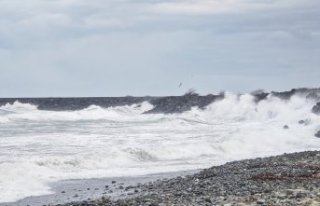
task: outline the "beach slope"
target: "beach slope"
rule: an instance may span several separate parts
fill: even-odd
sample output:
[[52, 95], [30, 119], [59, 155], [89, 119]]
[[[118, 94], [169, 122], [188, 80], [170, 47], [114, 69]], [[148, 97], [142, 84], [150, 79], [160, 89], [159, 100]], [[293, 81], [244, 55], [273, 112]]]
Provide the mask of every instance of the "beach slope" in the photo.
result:
[[170, 205], [320, 205], [320, 152], [316, 151], [310, 151], [283, 155], [265, 158], [261, 158], [231, 162], [221, 166], [211, 167], [193, 175], [189, 175], [182, 177], [178, 177], [166, 180], [160, 180], [139, 185], [135, 185], [122, 189], [125, 191], [131, 191], [124, 197], [116, 199], [111, 199], [107, 196], [99, 200], [76, 202], [65, 204], [62, 206], [78, 206], [141, 205], [159, 206]]

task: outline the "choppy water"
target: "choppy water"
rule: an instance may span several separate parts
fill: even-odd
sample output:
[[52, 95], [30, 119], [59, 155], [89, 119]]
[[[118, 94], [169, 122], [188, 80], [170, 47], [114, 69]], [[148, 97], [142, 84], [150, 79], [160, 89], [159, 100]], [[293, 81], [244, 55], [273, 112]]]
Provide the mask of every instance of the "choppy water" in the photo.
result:
[[[310, 112], [315, 102], [299, 96], [293, 96], [290, 101], [284, 101], [274, 97], [270, 97], [256, 104], [251, 95], [239, 96], [227, 93], [225, 99], [211, 104], [204, 110], [195, 109], [181, 114], [142, 114], [153, 107], [148, 102], [138, 105], [110, 108], [101, 108], [93, 105], [86, 109], [78, 111], [44, 111], [38, 110], [36, 105], [22, 104], [18, 102], [0, 107], [0, 202], [15, 201], [31, 195], [42, 195], [50, 193], [49, 183], [67, 179], [142, 175], [153, 173], [178, 171], [203, 168], [224, 163], [228, 161], [248, 158], [259, 157], [296, 151], [315, 150], [320, 148], [320, 139], [314, 137], [314, 133], [320, 129], [320, 117]], [[282, 129], [285, 124], [290, 125], [288, 130]], [[305, 120], [306, 124], [299, 124], [298, 120]]]

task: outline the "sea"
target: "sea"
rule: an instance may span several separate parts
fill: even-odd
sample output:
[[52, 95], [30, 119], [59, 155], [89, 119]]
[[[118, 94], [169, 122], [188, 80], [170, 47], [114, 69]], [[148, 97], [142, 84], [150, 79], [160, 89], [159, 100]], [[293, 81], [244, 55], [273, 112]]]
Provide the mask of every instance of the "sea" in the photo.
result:
[[309, 99], [302, 95], [294, 95], [289, 99], [283, 99], [270, 95], [257, 103], [251, 94], [238, 95], [231, 93], [226, 93], [223, 99], [216, 101], [201, 109], [194, 107], [189, 111], [169, 114], [157, 113], [145, 113], [155, 107], [149, 102], [104, 108], [100, 106], [92, 105], [84, 109], [78, 110], [54, 111], [38, 109], [38, 105], [29, 104], [20, 102], [8, 103], [0, 107], [0, 203], [17, 201], [27, 197], [45, 195], [53, 193], [51, 184], [62, 180], [119, 177], [126, 177], [201, 169], [237, 160], [269, 156], [301, 151], [316, 150], [320, 149], [320, 139], [314, 136], [320, 128], [320, 116], [311, 112], [312, 108], [316, 103], [314, 99]]

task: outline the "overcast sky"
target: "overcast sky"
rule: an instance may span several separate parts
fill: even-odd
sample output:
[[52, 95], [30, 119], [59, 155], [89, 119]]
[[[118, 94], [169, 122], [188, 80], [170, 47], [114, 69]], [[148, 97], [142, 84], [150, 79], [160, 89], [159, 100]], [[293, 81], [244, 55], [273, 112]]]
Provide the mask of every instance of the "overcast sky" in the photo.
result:
[[[22, 0], [0, 0], [0, 97], [96, 96], [151, 95], [169, 95], [182, 94], [190, 88], [195, 88], [200, 94], [216, 93], [222, 90], [245, 92], [262, 88], [266, 90], [283, 90], [301, 86], [320, 87], [320, 0], [314, 0]], [[184, 84], [179, 88], [180, 82]]]

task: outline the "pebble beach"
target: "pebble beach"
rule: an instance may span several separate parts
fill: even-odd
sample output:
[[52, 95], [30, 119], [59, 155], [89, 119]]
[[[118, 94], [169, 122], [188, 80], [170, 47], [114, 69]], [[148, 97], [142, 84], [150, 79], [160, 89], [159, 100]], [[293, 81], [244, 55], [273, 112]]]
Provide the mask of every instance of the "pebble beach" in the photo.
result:
[[[125, 195], [119, 195], [118, 198], [111, 198], [107, 195], [97, 200], [90, 200], [57, 205], [55, 206], [114, 206], [137, 205], [162, 206], [169, 205], [201, 205], [205, 206], [214, 205], [280, 205], [320, 205], [320, 152], [316, 151], [310, 151], [283, 155], [265, 158], [261, 158], [231, 162], [221, 166], [217, 166], [206, 169], [192, 175], [180, 176], [174, 178], [151, 181], [144, 184], [140, 184], [123, 187], [119, 186]], [[112, 186], [106, 185], [106, 192], [110, 191]], [[114, 181], [113, 184], [118, 185]]]

